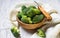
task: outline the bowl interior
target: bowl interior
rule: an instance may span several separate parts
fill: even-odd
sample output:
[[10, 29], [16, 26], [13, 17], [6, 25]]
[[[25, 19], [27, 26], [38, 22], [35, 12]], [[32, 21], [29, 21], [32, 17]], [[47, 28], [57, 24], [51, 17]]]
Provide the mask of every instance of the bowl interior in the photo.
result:
[[40, 27], [46, 23], [44, 23], [45, 21], [45, 17], [41, 22], [34, 24], [28, 24], [22, 22], [22, 20], [21, 22], [17, 16], [16, 20], [17, 19], [19, 25], [26, 29], [35, 29], [39, 27]]

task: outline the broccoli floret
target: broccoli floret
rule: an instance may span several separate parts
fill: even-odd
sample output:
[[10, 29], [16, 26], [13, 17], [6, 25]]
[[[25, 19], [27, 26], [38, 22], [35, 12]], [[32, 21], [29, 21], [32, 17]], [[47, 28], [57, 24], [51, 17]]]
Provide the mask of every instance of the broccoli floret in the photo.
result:
[[24, 4], [21, 8], [22, 12], [26, 15], [26, 13], [28, 10], [28, 9]]
[[41, 14], [41, 11], [37, 9], [33, 9], [33, 12], [36, 14]]
[[11, 31], [15, 37], [19, 37], [20, 33], [19, 35], [19, 31], [17, 27], [15, 26], [14, 25], [11, 29]]
[[22, 22], [27, 23], [32, 23], [31, 18], [26, 16], [23, 16], [21, 19]]
[[17, 14], [17, 16], [20, 20], [24, 14], [25, 13], [21, 12]]
[[24, 4], [21, 8], [22, 11], [27, 8]]
[[31, 8], [26, 12], [27, 16], [32, 17], [36, 14], [33, 12], [33, 8]]
[[35, 15], [37, 16], [33, 17], [32, 22], [35, 23], [41, 22], [43, 20], [44, 16], [45, 15], [41, 14], [39, 15]]
[[32, 17], [35, 15], [40, 14], [41, 14], [41, 11], [37, 9], [31, 8], [26, 12], [26, 14], [27, 16]]
[[21, 18], [21, 16], [19, 12], [17, 15], [17, 16], [20, 20]]
[[29, 6], [28, 9], [29, 9], [33, 8], [33, 12], [36, 14], [40, 14], [42, 12], [39, 10], [34, 6]]
[[45, 37], [46, 36], [44, 31], [42, 29], [38, 29], [37, 32], [37, 34], [41, 37]]
[[26, 16], [26, 14], [28, 10], [28, 8], [27, 8], [22, 11]]
[[32, 21], [30, 17], [28, 17], [28, 18], [30, 25], [32, 22]]
[[32, 14], [33, 16], [32, 12], [33, 14], [33, 9], [36, 8], [32, 6], [27, 8], [26, 8], [22, 11], [25, 15], [30, 16], [27, 14]]

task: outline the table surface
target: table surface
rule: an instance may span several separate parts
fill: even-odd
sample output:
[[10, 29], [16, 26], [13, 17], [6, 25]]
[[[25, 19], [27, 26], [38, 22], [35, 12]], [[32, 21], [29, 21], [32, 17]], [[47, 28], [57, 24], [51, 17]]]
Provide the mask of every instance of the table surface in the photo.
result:
[[[14, 38], [14, 37], [11, 32], [10, 29], [12, 25], [9, 20], [9, 16], [10, 12], [15, 6], [16, 5], [20, 3], [29, 3], [30, 1], [30, 4], [33, 0], [0, 0], [0, 38]], [[60, 0], [38, 0], [39, 1], [37, 2], [41, 1], [45, 3], [49, 3], [50, 4], [56, 9], [58, 10], [56, 11], [60, 11], [59, 7], [60, 9], [60, 6], [58, 6], [60, 1]], [[25, 37], [27, 36], [24, 37], [28, 38], [30, 36]], [[35, 0], [36, 2], [37, 0]]]

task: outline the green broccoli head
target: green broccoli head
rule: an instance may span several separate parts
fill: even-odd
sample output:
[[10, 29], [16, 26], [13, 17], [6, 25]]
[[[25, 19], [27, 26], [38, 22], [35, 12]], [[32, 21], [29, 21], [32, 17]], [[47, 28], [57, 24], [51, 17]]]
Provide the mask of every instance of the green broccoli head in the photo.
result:
[[36, 14], [33, 12], [33, 8], [30, 8], [26, 13], [27, 16], [32, 17]]
[[37, 9], [33, 9], [33, 12], [36, 14], [41, 14], [41, 11]]
[[37, 9], [33, 8], [30, 8], [26, 13], [27, 16], [32, 17], [35, 15], [40, 14], [41, 14], [41, 11]]
[[43, 20], [44, 16], [45, 15], [41, 14], [39, 15], [35, 15], [37, 16], [33, 17], [32, 22], [35, 23], [41, 22]]
[[32, 23], [31, 18], [26, 16], [23, 16], [21, 19], [22, 22], [27, 23]]
[[25, 16], [28, 10], [28, 8], [27, 8], [22, 11], [24, 14]]
[[17, 15], [17, 16], [20, 20], [24, 14], [23, 12], [19, 12]]
[[32, 22], [32, 21], [30, 17], [28, 17], [28, 18], [30, 25]]
[[27, 8], [24, 4], [21, 8], [22, 11]]
[[32, 9], [35, 14], [40, 14], [42, 12], [39, 10], [34, 6], [29, 6], [28, 9], [34, 8]]
[[20, 34], [18, 33], [20, 32], [16, 26], [13, 26], [11, 29], [11, 31], [15, 37], [19, 37]]
[[21, 8], [22, 12], [26, 15], [26, 13], [28, 10], [26, 6], [24, 4]]
[[37, 32], [37, 34], [41, 37], [45, 37], [46, 36], [44, 31], [42, 29], [38, 29]]

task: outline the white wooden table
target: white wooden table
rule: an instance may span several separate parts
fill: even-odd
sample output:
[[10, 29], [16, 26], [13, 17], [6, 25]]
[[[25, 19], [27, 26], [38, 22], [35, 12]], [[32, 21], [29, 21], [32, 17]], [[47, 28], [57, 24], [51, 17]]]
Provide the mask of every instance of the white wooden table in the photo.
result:
[[[14, 36], [12, 34], [10, 30], [10, 28], [11, 28], [12, 24], [10, 23], [10, 21], [9, 21], [9, 15], [11, 10], [15, 7], [15, 5], [17, 5], [18, 3], [27, 3], [33, 1], [33, 0], [0, 0], [0, 38], [14, 38]], [[49, 4], [52, 4], [52, 5], [55, 4], [56, 7], [53, 7], [60, 11], [59, 7], [60, 8], [60, 6], [56, 6], [57, 4], [59, 4], [60, 0], [41, 0], [42, 2], [48, 3], [48, 1], [49, 1]], [[38, 0], [39, 3], [39, 0]], [[27, 38], [28, 38], [28, 35]], [[37, 1], [37, 0], [36, 1]], [[57, 8], [56, 7], [57, 7]]]

